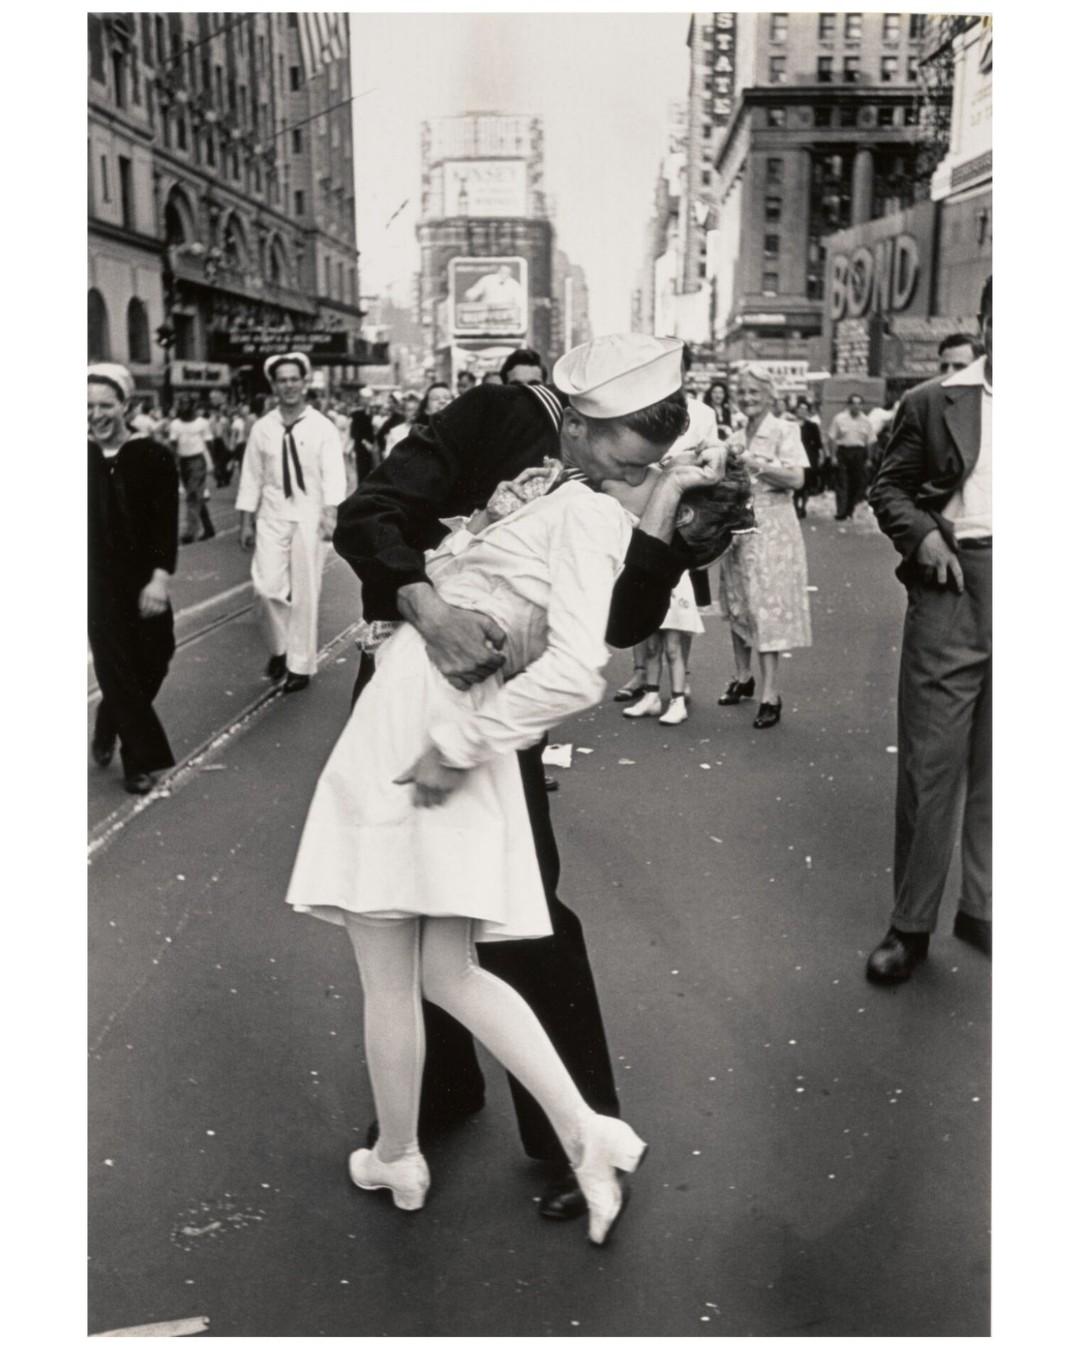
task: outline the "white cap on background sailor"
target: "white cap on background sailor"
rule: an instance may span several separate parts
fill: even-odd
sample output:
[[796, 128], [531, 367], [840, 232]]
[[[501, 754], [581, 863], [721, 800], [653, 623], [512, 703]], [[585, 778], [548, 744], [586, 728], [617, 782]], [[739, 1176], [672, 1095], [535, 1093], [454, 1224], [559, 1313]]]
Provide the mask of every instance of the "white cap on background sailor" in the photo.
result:
[[125, 402], [133, 396], [135, 386], [134, 379], [129, 370], [119, 363], [103, 362], [88, 366], [88, 380], [94, 380], [107, 383], [117, 391]]
[[287, 352], [289, 353], [276, 354], [266, 359], [263, 369], [268, 383], [273, 384], [276, 367], [287, 362], [298, 364], [305, 379], [311, 379], [312, 369], [308, 356], [302, 352]]
[[570, 405], [581, 414], [599, 419], [610, 419], [628, 415], [662, 400], [682, 389], [682, 356], [684, 344], [676, 338], [630, 333], [605, 335], [575, 347], [556, 362], [553, 372], [554, 386], [568, 396]]

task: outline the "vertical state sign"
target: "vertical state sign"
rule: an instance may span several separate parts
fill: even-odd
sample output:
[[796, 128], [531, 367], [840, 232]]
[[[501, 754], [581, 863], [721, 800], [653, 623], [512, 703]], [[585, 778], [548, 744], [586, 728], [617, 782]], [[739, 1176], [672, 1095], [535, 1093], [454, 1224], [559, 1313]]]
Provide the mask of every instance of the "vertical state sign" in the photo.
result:
[[452, 332], [455, 337], [481, 336], [486, 337], [524, 337], [528, 327], [528, 286], [527, 263], [523, 257], [497, 257], [475, 258], [459, 257], [451, 260], [449, 266], [449, 288]]
[[708, 77], [711, 94], [711, 125], [721, 129], [727, 126], [732, 114], [735, 92], [735, 60], [736, 16], [735, 12], [713, 13], [712, 58], [712, 69]]

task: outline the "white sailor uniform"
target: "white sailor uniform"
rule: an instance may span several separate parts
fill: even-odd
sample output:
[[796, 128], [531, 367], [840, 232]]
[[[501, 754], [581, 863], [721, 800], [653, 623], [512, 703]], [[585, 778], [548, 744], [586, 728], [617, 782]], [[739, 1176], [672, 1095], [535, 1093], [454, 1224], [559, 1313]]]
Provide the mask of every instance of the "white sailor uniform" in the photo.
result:
[[277, 408], [254, 423], [244, 456], [236, 509], [256, 515], [256, 533], [252, 577], [261, 624], [271, 655], [285, 654], [288, 670], [299, 675], [313, 675], [316, 669], [318, 604], [323, 566], [328, 546], [318, 535], [322, 508], [339, 505], [346, 493], [346, 481], [340, 433], [330, 420], [311, 407], [287, 430]]

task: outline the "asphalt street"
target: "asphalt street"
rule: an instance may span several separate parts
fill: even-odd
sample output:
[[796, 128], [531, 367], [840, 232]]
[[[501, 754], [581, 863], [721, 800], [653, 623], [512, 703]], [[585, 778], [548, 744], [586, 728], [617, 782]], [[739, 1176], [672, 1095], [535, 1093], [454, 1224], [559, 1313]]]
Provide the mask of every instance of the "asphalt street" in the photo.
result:
[[[985, 1335], [989, 1333], [990, 963], [951, 937], [953, 886], [927, 963], [908, 986], [883, 991], [864, 981], [864, 960], [889, 923], [897, 656], [904, 605], [890, 547], [866, 519], [840, 528], [818, 504], [806, 525], [815, 646], [780, 663], [785, 712], [778, 728], [753, 731], [753, 706], [716, 707], [732, 668], [726, 624], [712, 617], [693, 650], [691, 720], [676, 728], [626, 720], [610, 701], [555, 734], [576, 748], [551, 803], [563, 858], [562, 895], [584, 920], [627, 1118], [652, 1147], [615, 1240], [602, 1251], [586, 1246], [584, 1225], [543, 1222], [533, 1209], [543, 1179], [520, 1152], [505, 1082], [491, 1067], [487, 1109], [428, 1152], [434, 1181], [426, 1209], [411, 1215], [349, 1185], [344, 1164], [373, 1116], [363, 1057], [360, 990], [341, 932], [286, 910], [282, 896], [316, 776], [347, 716], [356, 659], [347, 638], [328, 648], [321, 672], [304, 694], [267, 701], [236, 728], [237, 714], [268, 689], [250, 612], [179, 649], [159, 706], [179, 756], [205, 748], [166, 791], [127, 816], [117, 770], [89, 770], [92, 827], [122, 814], [90, 862], [89, 1331], [206, 1316], [210, 1335]], [[234, 537], [184, 550], [176, 609], [214, 602], [183, 623], [198, 626], [239, 599], [213, 600], [245, 580]], [[358, 585], [338, 561], [327, 570], [320, 642], [346, 632], [358, 613]], [[611, 661], [612, 689], [629, 673], [627, 655]]]

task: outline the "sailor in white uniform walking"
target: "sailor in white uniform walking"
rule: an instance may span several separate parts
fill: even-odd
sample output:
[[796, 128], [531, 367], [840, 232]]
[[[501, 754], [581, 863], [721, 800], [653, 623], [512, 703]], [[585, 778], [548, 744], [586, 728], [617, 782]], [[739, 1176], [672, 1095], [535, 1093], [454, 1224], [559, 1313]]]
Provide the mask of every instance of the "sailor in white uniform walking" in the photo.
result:
[[279, 405], [254, 423], [245, 454], [235, 508], [241, 513], [240, 544], [245, 550], [254, 547], [252, 578], [259, 614], [270, 655], [266, 673], [274, 680], [284, 677], [286, 694], [305, 688], [316, 670], [318, 605], [324, 559], [336, 523], [337, 507], [346, 494], [346, 480], [340, 435], [332, 422], [306, 402], [311, 369], [309, 357], [297, 351], [274, 356], [265, 361], [264, 370]]

